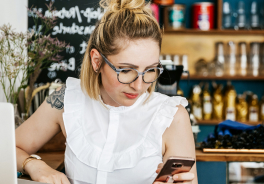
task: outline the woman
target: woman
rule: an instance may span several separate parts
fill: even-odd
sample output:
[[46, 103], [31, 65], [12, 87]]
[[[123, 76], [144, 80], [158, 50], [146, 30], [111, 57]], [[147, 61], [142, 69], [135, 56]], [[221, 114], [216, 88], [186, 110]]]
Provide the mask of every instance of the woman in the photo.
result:
[[[99, 3], [107, 10], [101, 20], [97, 25], [89, 40], [87, 49], [83, 60], [80, 79], [68, 78], [65, 86], [58, 89], [45, 101], [33, 115], [16, 130], [17, 144], [17, 162], [18, 170], [30, 175], [33, 180], [43, 182], [55, 184], [91, 184], [121, 184], [126, 183], [151, 184], [154, 180], [162, 166], [169, 156], [182, 156], [195, 158], [194, 142], [188, 114], [183, 106], [187, 106], [187, 99], [179, 97], [170, 97], [158, 93], [154, 93], [155, 83], [163, 69], [159, 62], [159, 56], [162, 38], [162, 34], [158, 24], [152, 15], [149, 7], [145, 5], [145, 0], [104, 0]], [[37, 159], [28, 159], [29, 155], [36, 152], [60, 130], [66, 138], [65, 165], [66, 175], [54, 170], [42, 161]], [[190, 172], [173, 175], [173, 180], [197, 184], [196, 169], [195, 164]]]

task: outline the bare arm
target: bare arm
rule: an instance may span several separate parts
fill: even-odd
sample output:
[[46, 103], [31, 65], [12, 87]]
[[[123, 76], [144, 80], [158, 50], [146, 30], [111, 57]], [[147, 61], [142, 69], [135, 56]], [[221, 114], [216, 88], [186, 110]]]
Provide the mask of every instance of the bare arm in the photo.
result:
[[[22, 172], [22, 164], [27, 157], [31, 154], [35, 153], [46, 143], [54, 136], [62, 130], [60, 126], [63, 121], [62, 117], [64, 102], [65, 86], [60, 87], [48, 97], [46, 101], [44, 101], [34, 114], [19, 127], [16, 130], [16, 140], [17, 162], [17, 170]], [[27, 163], [25, 167], [26, 174], [30, 174], [32, 169], [37, 165], [45, 165], [45, 167], [49, 167], [42, 161], [34, 160]]]
[[[174, 119], [169, 128], [167, 128], [163, 135], [163, 137], [165, 144], [165, 153], [163, 157], [163, 163], [171, 156], [176, 156], [189, 157], [196, 158], [195, 153], [195, 147], [193, 135], [189, 117], [188, 113], [184, 107], [180, 105], [178, 110], [174, 117]], [[192, 182], [192, 184], [198, 184], [196, 168], [196, 163], [192, 168], [190, 172], [191, 173], [193, 173], [194, 178]]]

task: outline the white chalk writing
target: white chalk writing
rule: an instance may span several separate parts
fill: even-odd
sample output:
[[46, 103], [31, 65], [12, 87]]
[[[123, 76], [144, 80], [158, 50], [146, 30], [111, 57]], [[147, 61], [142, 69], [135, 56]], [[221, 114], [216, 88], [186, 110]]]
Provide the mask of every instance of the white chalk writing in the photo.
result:
[[84, 40], [80, 45], [80, 46], [82, 50], [81, 49], [80, 54], [84, 54], [86, 50], [87, 46], [87, 44]]
[[75, 59], [74, 57], [73, 57], [69, 59], [67, 63], [67, 60], [62, 60], [62, 61], [58, 63], [54, 63], [47, 69], [50, 71], [58, 71], [60, 70], [65, 71], [69, 70], [74, 71], [75, 69], [75, 64], [76, 66]]
[[75, 51], [75, 47], [73, 46], [68, 47], [66, 49], [66, 53], [73, 54]]
[[104, 13], [103, 11], [102, 13], [100, 8], [97, 8], [95, 11], [94, 8], [86, 8], [85, 12], [84, 10], [81, 10], [81, 12], [83, 15], [83, 16], [87, 18], [87, 22], [90, 23], [91, 21], [91, 19], [95, 19], [100, 20], [102, 17]]
[[95, 28], [95, 26], [94, 25], [86, 26], [79, 26], [74, 23], [72, 23], [72, 26], [68, 27], [63, 25], [63, 23], [60, 23], [60, 26], [55, 26], [53, 29], [52, 35], [61, 34], [76, 34], [76, 33], [80, 35], [90, 35]]
[[71, 18], [75, 19], [77, 17], [79, 23], [82, 23], [82, 19], [81, 14], [82, 12], [83, 16], [87, 18], [87, 22], [90, 23], [92, 19], [99, 20], [101, 19], [104, 13], [100, 8], [95, 9], [93, 8], [86, 8], [86, 10], [82, 10], [80, 11], [78, 6], [74, 6], [76, 7], [72, 7], [68, 10], [64, 9], [66, 8], [64, 7], [60, 10], [56, 10], [52, 13], [48, 10], [45, 11], [45, 16], [47, 17], [51, 17], [52, 15], [56, 16], [61, 19], [68, 18], [66, 19], [71, 19]]

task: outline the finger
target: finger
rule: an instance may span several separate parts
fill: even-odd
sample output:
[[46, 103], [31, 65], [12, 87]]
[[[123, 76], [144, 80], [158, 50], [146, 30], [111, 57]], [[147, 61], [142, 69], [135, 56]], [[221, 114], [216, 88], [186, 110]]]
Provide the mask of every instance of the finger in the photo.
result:
[[161, 162], [158, 166], [158, 168], [162, 168], [164, 164], [162, 163]]
[[176, 181], [192, 181], [194, 178], [194, 174], [190, 172], [186, 172], [188, 173], [182, 173], [173, 175], [173, 180]]
[[162, 163], [160, 163], [157, 168], [156, 173], [159, 173], [162, 168], [164, 164]]
[[62, 184], [71, 184], [66, 176], [62, 178], [61, 183]]

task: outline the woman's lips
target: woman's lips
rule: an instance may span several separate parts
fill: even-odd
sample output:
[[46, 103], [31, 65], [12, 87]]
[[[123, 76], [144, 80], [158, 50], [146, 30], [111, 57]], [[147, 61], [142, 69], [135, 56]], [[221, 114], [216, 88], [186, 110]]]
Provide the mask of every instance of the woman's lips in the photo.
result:
[[135, 99], [138, 95], [139, 94], [126, 93], [124, 91], [125, 96], [130, 99]]

